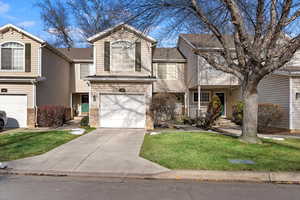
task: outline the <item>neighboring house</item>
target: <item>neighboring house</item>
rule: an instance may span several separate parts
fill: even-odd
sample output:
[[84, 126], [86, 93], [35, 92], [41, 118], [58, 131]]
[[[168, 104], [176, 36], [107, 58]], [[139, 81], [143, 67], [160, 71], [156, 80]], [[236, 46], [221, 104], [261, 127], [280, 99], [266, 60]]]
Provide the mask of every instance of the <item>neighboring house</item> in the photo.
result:
[[8, 127], [34, 127], [36, 124], [36, 107], [49, 104], [58, 105], [69, 107], [70, 103], [69, 86], [70, 62], [72, 61], [59, 51], [49, 45], [41, 39], [13, 25], [9, 24], [0, 28], [0, 102], [0, 110], [6, 110], [8, 118]]
[[[140, 128], [153, 129], [153, 122], [151, 109], [152, 96], [158, 93], [173, 93], [178, 102], [178, 112], [191, 117], [196, 117], [204, 114], [213, 95], [218, 95], [223, 105], [223, 116], [230, 118], [233, 104], [241, 99], [241, 92], [239, 80], [231, 75], [214, 69], [204, 61], [201, 57], [194, 54], [194, 49], [200, 49], [207, 52], [220, 50], [220, 44], [209, 35], [205, 34], [183, 34], [179, 36], [177, 47], [173, 48], [156, 48], [156, 40], [125, 24], [121, 24], [97, 34], [88, 39], [92, 48], [54, 48], [41, 39], [34, 36], [12, 25], [7, 25], [0, 28], [1, 61], [0, 72], [0, 110], [5, 110], [10, 118], [8, 127], [34, 127], [36, 123], [36, 111], [38, 106], [45, 105], [61, 105], [70, 108], [70, 116], [89, 116], [91, 126], [111, 128]], [[280, 104], [283, 108], [284, 118], [273, 126], [293, 130], [300, 129], [300, 123], [297, 122], [300, 117], [300, 79], [297, 73], [298, 59], [294, 59], [290, 66], [265, 78], [259, 86], [259, 102]]]

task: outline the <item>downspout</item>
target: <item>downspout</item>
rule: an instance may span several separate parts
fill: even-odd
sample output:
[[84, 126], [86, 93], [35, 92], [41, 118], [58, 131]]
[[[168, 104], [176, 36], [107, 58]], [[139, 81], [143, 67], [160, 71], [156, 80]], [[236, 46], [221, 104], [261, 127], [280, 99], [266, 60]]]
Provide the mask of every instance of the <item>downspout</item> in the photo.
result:
[[200, 80], [201, 70], [198, 68], [200, 67], [199, 62], [199, 56], [197, 56], [197, 77], [198, 93], [198, 110], [197, 114], [198, 118], [200, 116], [201, 108], [201, 87]]
[[292, 80], [293, 82], [290, 71], [289, 73], [289, 77], [288, 75], [289, 79], [289, 127], [290, 131], [293, 130], [293, 113], [292, 109], [293, 111], [292, 105], [293, 107], [293, 85]]

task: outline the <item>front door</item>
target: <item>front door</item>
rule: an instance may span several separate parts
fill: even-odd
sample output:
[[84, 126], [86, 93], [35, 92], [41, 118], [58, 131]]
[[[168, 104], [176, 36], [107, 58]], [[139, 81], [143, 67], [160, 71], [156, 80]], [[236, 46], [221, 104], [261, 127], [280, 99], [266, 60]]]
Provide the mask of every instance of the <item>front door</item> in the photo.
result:
[[222, 114], [224, 117], [225, 114], [225, 110], [226, 112], [225, 108], [226, 110], [225, 99], [225, 93], [223, 92], [219, 92], [215, 93], [220, 99], [222, 106]]
[[89, 95], [81, 95], [81, 112], [82, 114], [90, 112], [89, 111]]

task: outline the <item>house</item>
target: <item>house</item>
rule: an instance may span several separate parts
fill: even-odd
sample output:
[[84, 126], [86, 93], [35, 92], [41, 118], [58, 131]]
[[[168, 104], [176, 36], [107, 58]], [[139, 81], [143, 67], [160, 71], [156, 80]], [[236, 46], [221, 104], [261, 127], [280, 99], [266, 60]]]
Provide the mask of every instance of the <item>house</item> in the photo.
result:
[[[223, 105], [223, 116], [230, 118], [232, 111], [232, 105], [241, 99], [241, 92], [239, 80], [232, 75], [216, 70], [206, 63], [201, 57], [194, 54], [194, 49], [200, 49], [204, 51], [214, 51], [221, 48], [218, 43], [208, 34], [180, 34], [176, 48], [157, 48], [155, 39], [126, 24], [120, 24], [88, 38], [91, 48], [54, 48], [41, 39], [11, 24], [0, 27], [1, 62], [0, 71], [0, 109], [5, 110], [10, 118], [8, 127], [34, 127], [36, 123], [36, 108], [43, 105], [62, 105], [70, 109], [69, 116], [89, 116], [91, 126], [96, 127], [119, 128], [140, 128], [153, 129], [152, 113], [150, 108], [153, 95], [163, 92], [175, 94], [178, 104], [178, 111], [191, 117], [201, 116], [206, 111], [209, 101], [214, 94], [219, 96]], [[299, 129], [296, 120], [300, 114], [297, 110], [297, 99], [300, 98], [300, 94], [297, 90], [297, 74], [293, 70], [297, 68], [294, 62], [294, 67], [277, 72], [264, 79], [259, 87], [259, 101], [280, 104], [284, 109], [284, 119], [275, 125], [287, 129]]]

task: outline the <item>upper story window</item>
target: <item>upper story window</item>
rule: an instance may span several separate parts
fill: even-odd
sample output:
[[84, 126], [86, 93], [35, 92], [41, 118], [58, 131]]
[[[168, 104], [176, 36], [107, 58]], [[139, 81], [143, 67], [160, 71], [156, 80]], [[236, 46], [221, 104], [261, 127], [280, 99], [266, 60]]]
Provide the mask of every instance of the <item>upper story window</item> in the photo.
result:
[[130, 72], [135, 71], [135, 43], [133, 43], [126, 41], [116, 41], [118, 42], [113, 42], [111, 45], [111, 63], [112, 71], [126, 72]]
[[24, 45], [14, 42], [8, 42], [1, 45], [1, 70], [6, 71], [25, 71], [25, 62], [24, 53], [25, 55]]
[[89, 63], [81, 63], [80, 66], [80, 79], [83, 79], [88, 76], [91, 75], [93, 65]]
[[159, 79], [170, 80], [178, 80], [178, 75], [179, 77], [178, 72], [177, 65], [174, 63], [162, 63], [158, 64], [158, 66], [157, 75]]

